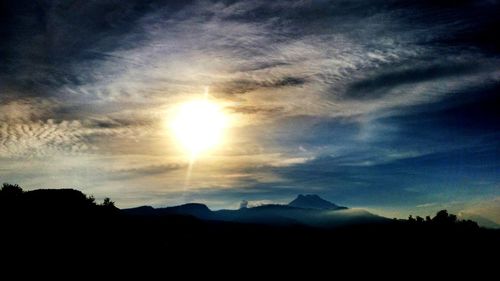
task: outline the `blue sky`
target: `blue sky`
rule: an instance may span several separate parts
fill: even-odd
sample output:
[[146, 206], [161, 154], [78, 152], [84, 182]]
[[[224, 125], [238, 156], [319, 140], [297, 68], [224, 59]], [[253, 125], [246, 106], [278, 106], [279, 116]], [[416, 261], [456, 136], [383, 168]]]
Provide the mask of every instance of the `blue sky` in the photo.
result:
[[[233, 208], [243, 199], [253, 202], [287, 202], [299, 193], [315, 193], [341, 205], [366, 208], [385, 215], [405, 217], [409, 214], [430, 214], [441, 208], [465, 214], [477, 214], [500, 223], [499, 99], [500, 81], [498, 28], [499, 1], [174, 1], [17, 1], [2, 1], [0, 19], [0, 181], [20, 183], [25, 189], [73, 187], [100, 198], [110, 196], [121, 208], [146, 204], [160, 206], [200, 200], [213, 208]], [[225, 143], [195, 162], [190, 179], [186, 181], [188, 164], [165, 125], [178, 104], [201, 97], [206, 87], [210, 88], [210, 99], [220, 105], [233, 122], [227, 132]]]

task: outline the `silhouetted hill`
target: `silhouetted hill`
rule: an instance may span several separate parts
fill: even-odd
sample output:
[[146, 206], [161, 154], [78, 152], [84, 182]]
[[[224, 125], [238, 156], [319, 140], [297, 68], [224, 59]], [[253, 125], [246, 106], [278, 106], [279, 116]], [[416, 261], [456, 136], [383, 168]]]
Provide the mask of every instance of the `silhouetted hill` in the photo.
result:
[[145, 216], [149, 216], [158, 215], [158, 210], [150, 206], [141, 206], [139, 207], [138, 207], [123, 209], [122, 210], [125, 214], [136, 215]]
[[346, 207], [342, 207], [323, 199], [317, 195], [312, 194], [306, 195], [299, 194], [296, 199], [295, 199], [288, 204], [290, 206], [298, 208], [310, 209], [331, 210], [347, 209]]
[[37, 190], [29, 191], [24, 194], [24, 205], [39, 211], [47, 211], [51, 210], [53, 211], [66, 210], [66, 212], [80, 211], [92, 208], [93, 206], [92, 202], [81, 192], [73, 189], [41, 189]]
[[[490, 253], [500, 250], [500, 231], [481, 228], [473, 221], [463, 221], [443, 210], [439, 212], [432, 218], [411, 217], [407, 220], [388, 220], [358, 209], [330, 210], [306, 209], [283, 205], [266, 205], [247, 209], [211, 211], [203, 204], [189, 204], [173, 207], [157, 209], [147, 206], [124, 210], [117, 210], [109, 199], [99, 204], [93, 199], [76, 190], [39, 190], [26, 192], [14, 185], [4, 186], [0, 191], [0, 240], [3, 257], [23, 265], [46, 262], [50, 267], [59, 270], [64, 262], [76, 265], [82, 270], [100, 265], [108, 268], [112, 262], [120, 265], [117, 272], [127, 272], [132, 268], [142, 267], [147, 272], [155, 267], [169, 273], [183, 266], [188, 266], [190, 271], [199, 271], [207, 266], [219, 270], [224, 267], [280, 272], [294, 267], [315, 270], [319, 267], [330, 269], [343, 265], [355, 265], [360, 268], [378, 263], [385, 271], [403, 262], [411, 265], [422, 261], [421, 257], [426, 256], [426, 262], [442, 266], [443, 261], [464, 262], [470, 267], [473, 262], [481, 261], [483, 267]], [[9, 267], [3, 262], [3, 268]]]
[[18, 214], [29, 215], [33, 216], [48, 215], [66, 216], [80, 214], [86, 215], [101, 211], [109, 212], [110, 211], [118, 211], [111, 201], [108, 205], [102, 204], [101, 205], [95, 204], [94, 197], [88, 197], [80, 191], [72, 189], [40, 189], [24, 192], [10, 191], [4, 192], [0, 192], [0, 209], [3, 209], [5, 212], [14, 211]]
[[123, 209], [122, 211], [127, 214], [132, 215], [142, 215], [140, 216], [149, 215], [157, 216], [168, 215], [178, 215], [191, 216], [202, 219], [212, 219], [212, 212], [206, 205], [198, 203], [189, 203], [177, 206], [160, 208], [154, 208], [150, 206], [144, 206], [133, 208]]
[[[192, 203], [173, 207], [161, 208], [142, 207], [123, 210], [125, 213], [133, 215], [164, 215], [171, 214], [191, 216], [204, 220], [262, 224], [281, 225], [299, 225], [321, 227], [335, 227], [358, 224], [375, 223], [382, 223], [390, 220], [359, 209], [353, 210], [337, 206], [316, 196], [318, 198], [309, 198], [309, 202], [321, 202], [322, 208], [305, 208], [286, 205], [271, 204], [248, 208], [243, 208], [235, 210], [224, 210], [212, 211], [206, 206], [202, 204]], [[298, 198], [304, 197], [300, 194]]]
[[206, 205], [198, 203], [189, 203], [183, 205], [165, 208], [156, 209], [162, 214], [173, 214], [188, 215], [203, 219], [207, 219], [211, 218], [212, 212]]

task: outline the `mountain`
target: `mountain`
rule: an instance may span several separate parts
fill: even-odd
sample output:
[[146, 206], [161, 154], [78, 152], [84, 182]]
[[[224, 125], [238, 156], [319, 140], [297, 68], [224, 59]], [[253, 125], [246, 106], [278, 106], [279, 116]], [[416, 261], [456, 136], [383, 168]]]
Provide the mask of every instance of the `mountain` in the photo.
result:
[[[459, 264], [469, 257], [473, 265], [483, 256], [485, 261], [479, 260], [483, 266], [488, 262], [489, 252], [499, 252], [500, 230], [481, 228], [473, 221], [459, 221], [445, 210], [440, 211], [431, 220], [389, 220], [358, 209], [324, 210], [299, 208], [291, 206], [273, 204], [239, 210], [223, 210], [213, 211], [203, 204], [187, 204], [174, 207], [158, 208], [147, 206], [123, 210], [112, 208], [107, 204], [100, 204], [79, 191], [71, 189], [23, 191], [17, 186], [0, 187], [0, 225], [4, 231], [0, 231], [0, 242], [2, 254], [14, 258], [13, 269], [18, 263], [19, 257], [30, 255], [38, 263], [47, 259], [47, 268], [51, 274], [59, 270], [53, 264], [75, 265], [77, 270], [85, 264], [94, 269], [117, 264], [120, 268], [128, 267], [146, 272], [152, 268], [178, 268], [186, 272], [184, 266], [188, 260], [188, 269], [200, 268], [208, 263], [216, 268], [234, 260], [235, 266], [244, 265], [243, 271], [262, 266], [263, 273], [272, 268], [283, 271], [281, 264], [303, 267], [309, 262], [313, 265], [307, 273], [318, 271], [318, 265], [326, 268], [343, 260], [348, 266], [354, 264], [359, 268], [373, 268], [373, 260], [386, 264], [387, 260], [379, 257], [381, 252], [405, 263], [417, 254], [429, 254], [437, 259], [428, 263], [441, 269], [444, 260]], [[444, 266], [447, 273], [450, 267]]]
[[[31, 217], [51, 216], [61, 218], [76, 216], [80, 217], [90, 215], [101, 214], [118, 211], [118, 210], [113, 204], [106, 206], [96, 204], [93, 198], [90, 198], [80, 191], [73, 189], [40, 189], [28, 191], [22, 191], [19, 187], [19, 191], [6, 191], [2, 190], [0, 197], [0, 222], [2, 216], [9, 213], [4, 210], [15, 210], [16, 213]], [[59, 211], [64, 209], [64, 213]]]
[[184, 215], [191, 216], [202, 219], [212, 219], [212, 212], [206, 205], [198, 203], [190, 203], [177, 206], [161, 208], [154, 208], [150, 206], [142, 206], [133, 208], [125, 209], [121, 209], [124, 213], [132, 215], [145, 216], [150, 216], [154, 215], [158, 216], [165, 215]]
[[173, 214], [188, 215], [196, 217], [202, 219], [211, 219], [212, 217], [212, 212], [206, 205], [198, 203], [190, 203], [182, 205], [167, 208], [163, 208], [162, 211], [165, 214]]
[[250, 208], [235, 210], [224, 210], [214, 211], [213, 218], [224, 221], [243, 222], [278, 225], [302, 225], [318, 227], [324, 227], [328, 228], [341, 226], [370, 223], [382, 223], [390, 220], [370, 213], [364, 210], [358, 209], [349, 209], [345, 208], [335, 209], [323, 209], [299, 208], [287, 205], [271, 205], [266, 205]]
[[158, 215], [158, 210], [160, 209], [156, 209], [150, 206], [141, 206], [139, 207], [130, 208], [126, 209], [122, 209], [122, 213], [123, 212], [126, 214], [134, 215], [139, 216], [147, 216]]
[[307, 209], [328, 210], [336, 210], [347, 209], [346, 207], [338, 206], [337, 205], [326, 200], [325, 200], [317, 195], [311, 194], [305, 195], [299, 194], [296, 199], [295, 199], [288, 204], [288, 206], [299, 208]]
[[250, 208], [242, 208], [235, 210], [222, 210], [212, 211], [206, 205], [194, 203], [171, 207], [161, 208], [154, 208], [147, 206], [122, 210], [126, 213], [134, 215], [187, 215], [203, 220], [261, 224], [274, 225], [302, 225], [318, 227], [333, 227], [357, 224], [389, 222], [389, 220], [360, 209], [349, 209], [346, 207], [338, 206], [315, 195], [298, 195], [296, 199], [291, 202], [287, 205], [269, 204]]

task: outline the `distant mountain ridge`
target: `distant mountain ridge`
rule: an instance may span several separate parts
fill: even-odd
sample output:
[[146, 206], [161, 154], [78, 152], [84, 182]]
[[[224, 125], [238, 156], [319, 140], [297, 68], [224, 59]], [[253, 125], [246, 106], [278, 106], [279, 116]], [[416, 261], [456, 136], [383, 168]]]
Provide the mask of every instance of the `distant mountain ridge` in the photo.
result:
[[122, 210], [127, 213], [134, 215], [183, 215], [192, 216], [202, 220], [221, 221], [264, 224], [283, 225], [303, 225], [319, 227], [335, 227], [356, 224], [388, 222], [389, 219], [376, 215], [360, 209], [348, 209], [347, 207], [339, 206], [333, 203], [323, 199], [317, 195], [304, 195], [300, 194], [296, 198], [286, 205], [271, 204], [248, 208], [243, 208], [236, 210], [222, 210], [212, 211], [205, 205], [197, 203], [191, 203], [178, 206], [162, 208], [154, 208], [146, 206]]
[[[2, 254], [7, 257], [14, 257], [15, 266], [19, 264], [19, 257], [30, 256], [37, 263], [47, 259], [49, 268], [60, 261], [75, 264], [78, 271], [89, 259], [96, 262], [88, 268], [95, 268], [117, 262], [120, 270], [125, 266], [136, 268], [138, 264], [146, 263], [142, 273], [157, 267], [165, 273], [165, 266], [182, 268], [182, 274], [186, 273], [184, 266], [188, 260], [188, 270], [202, 268], [208, 264], [217, 268], [226, 264], [226, 258], [244, 266], [243, 271], [250, 264], [253, 271], [255, 261], [263, 261], [266, 273], [270, 266], [274, 268], [280, 262], [300, 266], [309, 261], [314, 265], [306, 274], [317, 271], [321, 261], [326, 261], [325, 267], [337, 264], [335, 258], [362, 269], [372, 265], [374, 258], [382, 261], [381, 268], [386, 267], [386, 260], [379, 257], [381, 253], [390, 255], [406, 264], [409, 257], [430, 253], [437, 258], [432, 264], [442, 265], [444, 260], [458, 258], [454, 264], [459, 264], [469, 256], [472, 264], [482, 256], [486, 259], [474, 273], [483, 269], [492, 252], [497, 252], [500, 245], [500, 230], [481, 228], [473, 221], [458, 220], [457, 216], [440, 209], [433, 218], [386, 219], [359, 209], [342, 209], [338, 210], [302, 208], [285, 205], [270, 204], [251, 208], [213, 211], [203, 204], [194, 203], [165, 208], [155, 208], [146, 206], [123, 210], [117, 209], [109, 198], [97, 204], [93, 197], [72, 189], [23, 191], [18, 185], [4, 184], [0, 189], [0, 221], [4, 231], [0, 231]], [[366, 267], [359, 262], [368, 261]], [[448, 274], [451, 267], [445, 266]], [[182, 264], [171, 263], [180, 260]], [[60, 258], [54, 260], [52, 254]]]

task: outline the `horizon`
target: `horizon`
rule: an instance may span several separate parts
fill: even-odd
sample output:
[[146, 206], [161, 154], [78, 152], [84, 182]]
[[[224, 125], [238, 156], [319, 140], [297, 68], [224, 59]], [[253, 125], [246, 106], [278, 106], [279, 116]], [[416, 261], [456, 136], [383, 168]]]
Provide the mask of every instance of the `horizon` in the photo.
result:
[[[289, 206], [291, 202], [303, 196], [318, 196], [320, 200], [325, 200], [329, 203], [333, 203], [339, 207], [346, 207], [346, 210], [351, 210], [366, 211], [374, 215], [389, 219], [398, 219], [405, 220], [412, 217], [417, 218], [433, 217], [437, 213], [441, 211], [449, 211], [445, 209], [437, 209], [433, 212], [428, 209], [420, 213], [414, 213], [402, 214], [400, 210], [393, 212], [385, 210], [380, 210], [362, 206], [344, 206], [321, 196], [317, 194], [298, 194], [287, 201], [275, 201], [267, 200], [249, 201], [244, 199], [239, 202], [234, 202], [228, 207], [215, 208], [206, 203], [195, 201], [191, 201], [170, 205], [160, 204], [156, 205], [148, 204], [130, 206], [118, 209], [125, 210], [131, 210], [142, 207], [151, 207], [157, 209], [170, 208], [193, 204], [199, 204], [205, 206], [211, 211], [223, 211], [228, 210], [233, 211], [245, 208], [253, 208], [265, 206]], [[472, 220], [480, 226], [490, 228], [500, 228], [500, 224], [476, 213], [464, 213], [459, 211], [456, 216], [460, 220]], [[24, 191], [43, 190], [75, 190], [82, 193], [89, 198], [93, 198], [99, 201], [104, 200], [110, 200], [110, 201], [114, 207], [115, 203], [110, 197], [96, 198], [91, 194], [86, 194], [82, 191], [78, 189], [66, 187], [61, 188], [38, 188]], [[245, 207], [240, 206], [245, 201]], [[304, 207], [298, 207], [301, 208], [308, 208]], [[9, 183], [3, 183], [9, 185]], [[339, 210], [335, 210], [337, 213]]]
[[500, 42], [496, 33], [499, 25], [500, 1], [463, 1], [459, 3], [409, 0], [345, 1], [184, 1], [142, 1], [138, 0], [85, 2], [9, 0], [0, 4], [0, 133], [0, 181], [18, 184], [26, 191], [41, 188], [73, 188], [100, 200], [109, 196], [119, 208], [174, 206], [192, 202], [205, 204], [211, 209], [237, 209], [243, 199], [254, 205], [266, 203], [286, 204], [300, 194], [315, 194], [338, 205], [362, 209], [390, 218], [406, 218], [410, 215], [427, 216], [443, 209], [462, 216], [479, 216], [500, 224]]
[[[345, 226], [359, 226], [372, 224], [380, 226], [390, 223], [401, 222], [416, 226], [437, 226], [447, 222], [458, 227], [469, 227], [476, 230], [480, 227], [491, 230], [500, 229], [500, 224], [476, 214], [450, 213], [445, 209], [439, 210], [434, 214], [425, 215], [417, 214], [411, 214], [404, 218], [392, 217], [364, 208], [349, 207], [338, 205], [316, 194], [298, 194], [292, 201], [280, 203], [268, 201], [250, 202], [243, 200], [237, 208], [225, 208], [215, 209], [200, 202], [191, 202], [170, 206], [156, 206], [144, 205], [121, 209], [116, 207], [114, 202], [111, 198], [107, 197], [100, 202], [93, 196], [72, 188], [52, 189], [38, 189], [26, 191], [16, 184], [4, 183], [0, 190], [1, 205], [8, 214], [10, 209], [19, 210], [25, 209], [21, 213], [28, 213], [34, 206], [38, 206], [40, 212], [45, 212], [53, 208], [58, 209], [60, 214], [64, 214], [67, 207], [72, 205], [79, 206], [71, 211], [78, 211], [83, 215], [92, 215], [91, 209], [97, 210], [100, 208], [115, 215], [122, 214], [129, 218], [135, 216], [152, 218], [156, 217], [168, 221], [166, 215], [180, 216], [185, 218], [189, 217], [206, 221], [253, 223], [271, 226], [280, 226], [299, 223], [302, 227], [318, 227], [322, 229], [335, 228]], [[58, 217], [56, 214], [52, 214], [52, 218]], [[61, 191], [56, 194], [50, 191]]]

